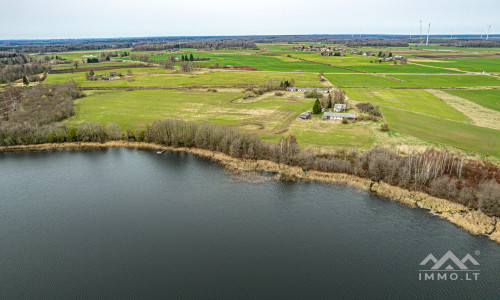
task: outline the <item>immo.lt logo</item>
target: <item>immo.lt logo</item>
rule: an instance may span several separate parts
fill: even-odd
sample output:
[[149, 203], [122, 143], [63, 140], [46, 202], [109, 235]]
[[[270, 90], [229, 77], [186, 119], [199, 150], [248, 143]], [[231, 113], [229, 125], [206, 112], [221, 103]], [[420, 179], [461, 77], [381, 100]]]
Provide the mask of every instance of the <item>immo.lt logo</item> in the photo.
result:
[[[479, 274], [479, 263], [473, 256], [467, 253], [461, 260], [455, 254], [449, 251], [438, 260], [431, 252], [420, 264], [421, 268], [420, 267], [418, 279], [423, 281], [436, 280], [469, 280], [467, 281], [478, 280]], [[481, 253], [477, 250], [475, 253], [476, 256]]]

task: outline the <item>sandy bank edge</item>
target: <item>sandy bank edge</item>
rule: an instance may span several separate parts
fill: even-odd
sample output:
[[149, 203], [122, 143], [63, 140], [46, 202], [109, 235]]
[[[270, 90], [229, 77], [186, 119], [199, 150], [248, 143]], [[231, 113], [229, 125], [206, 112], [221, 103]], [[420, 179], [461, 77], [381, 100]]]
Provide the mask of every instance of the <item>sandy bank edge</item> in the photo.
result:
[[84, 143], [66, 143], [10, 146], [6, 147], [0, 147], [0, 152], [32, 151], [81, 150], [116, 148], [126, 148], [152, 150], [167, 150], [175, 152], [189, 152], [199, 156], [210, 158], [219, 162], [227, 168], [235, 172], [254, 171], [264, 171], [276, 173], [275, 179], [314, 181], [331, 184], [340, 184], [361, 190], [370, 191], [382, 197], [404, 204], [413, 208], [417, 207], [427, 209], [431, 214], [436, 215], [443, 219], [447, 220], [474, 235], [486, 235], [492, 240], [500, 244], [500, 223], [493, 217], [488, 216], [479, 211], [472, 210], [458, 203], [434, 197], [422, 192], [411, 191], [401, 188], [389, 185], [383, 182], [377, 183], [367, 179], [341, 173], [330, 173], [314, 171], [304, 171], [299, 167], [284, 165], [265, 160], [251, 160], [235, 158], [222, 153], [203, 149], [181, 147], [177, 148], [164, 146], [150, 143], [118, 141], [112, 141], [104, 143], [96, 143], [92, 142]]

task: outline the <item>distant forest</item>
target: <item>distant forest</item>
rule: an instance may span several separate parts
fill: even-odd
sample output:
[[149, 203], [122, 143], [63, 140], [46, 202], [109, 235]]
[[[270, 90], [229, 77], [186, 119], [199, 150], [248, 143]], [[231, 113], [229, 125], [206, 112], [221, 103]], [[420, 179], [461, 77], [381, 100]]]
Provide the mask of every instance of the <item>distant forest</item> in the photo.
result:
[[[329, 44], [342, 44], [353, 47], [362, 46], [369, 46], [382, 47], [386, 46], [397, 47], [408, 47], [410, 43], [417, 43], [419, 38], [417, 35], [360, 35], [299, 35], [255, 36], [233, 36], [217, 37], [213, 36], [199, 37], [164, 37], [130, 38], [90, 39], [46, 40], [8, 40], [0, 41], [0, 51], [22, 53], [40, 53], [96, 50], [130, 48], [134, 51], [176, 49], [179, 45], [183, 48], [210, 49], [241, 48], [252, 49], [257, 48], [256, 43], [280, 43], [315, 42]], [[438, 43], [444, 46], [473, 47], [500, 47], [500, 35], [490, 35], [488, 41], [479, 35], [456, 35], [451, 40], [449, 36], [439, 35], [434, 35], [429, 37], [432, 43]]]

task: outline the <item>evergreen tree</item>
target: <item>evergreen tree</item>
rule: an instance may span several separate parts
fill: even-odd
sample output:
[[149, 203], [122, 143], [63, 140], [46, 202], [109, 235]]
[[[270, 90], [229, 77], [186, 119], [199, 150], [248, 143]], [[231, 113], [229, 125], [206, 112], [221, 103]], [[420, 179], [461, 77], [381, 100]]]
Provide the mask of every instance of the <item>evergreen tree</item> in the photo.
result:
[[25, 74], [23, 77], [23, 81], [24, 85], [28, 86], [29, 85], [29, 81], [27, 77], [26, 76]]
[[321, 109], [321, 105], [319, 99], [316, 99], [316, 100], [313, 107], [313, 114], [317, 114], [321, 113], [322, 107]]
[[393, 56], [391, 51], [388, 56], [388, 57], [392, 57]]
[[192, 53], [191, 52], [189, 59], [192, 63], [194, 61], [194, 57]]

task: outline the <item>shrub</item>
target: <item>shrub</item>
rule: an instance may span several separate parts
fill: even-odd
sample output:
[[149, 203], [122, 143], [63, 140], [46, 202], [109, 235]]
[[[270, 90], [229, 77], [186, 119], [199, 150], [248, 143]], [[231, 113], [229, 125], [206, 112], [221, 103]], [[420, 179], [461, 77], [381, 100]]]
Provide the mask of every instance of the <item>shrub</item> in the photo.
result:
[[315, 98], [319, 99], [323, 98], [323, 94], [322, 94], [315, 89], [308, 91], [304, 93], [304, 96], [307, 98]]
[[383, 131], [389, 131], [390, 129], [388, 124], [387, 123], [383, 123], [382, 125], [381, 123], [380, 129]]
[[276, 96], [282, 96], [285, 94], [283, 92], [279, 91], [278, 91], [273, 94]]
[[479, 185], [479, 201], [478, 205], [480, 209], [484, 212], [488, 214], [496, 215], [500, 215], [500, 184], [494, 180], [490, 180]]

